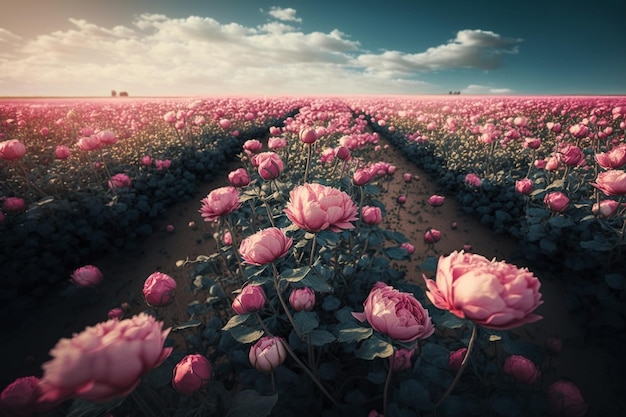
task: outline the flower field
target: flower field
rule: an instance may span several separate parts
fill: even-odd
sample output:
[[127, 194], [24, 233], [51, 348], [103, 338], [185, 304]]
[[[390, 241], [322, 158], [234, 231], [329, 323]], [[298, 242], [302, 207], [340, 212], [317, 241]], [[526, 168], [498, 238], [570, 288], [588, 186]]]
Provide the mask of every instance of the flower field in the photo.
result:
[[[585, 324], [584, 333], [616, 360], [614, 376], [625, 370], [619, 349], [624, 345], [626, 246], [626, 99], [607, 97], [346, 97], [338, 98], [219, 98], [197, 99], [8, 100], [0, 103], [0, 213], [3, 319], [7, 326], [45, 293], [89, 290], [106, 280], [95, 265], [104, 254], [128, 250], [155, 233], [155, 222], [171, 204], [189, 199], [200, 184], [218, 177], [227, 178], [230, 185], [213, 189], [197, 204], [202, 226], [215, 251], [180, 262], [183, 280], [156, 271], [144, 280], [142, 305], [123, 305], [109, 312], [110, 319], [56, 343], [40, 375], [21, 375], [2, 391], [0, 404], [7, 415], [254, 415], [483, 416], [602, 415], [611, 405], [588, 404], [574, 381], [558, 376], [543, 380], [552, 357], [562, 349], [559, 338], [531, 342], [523, 332], [543, 318], [534, 311], [543, 304], [541, 282], [557, 281], [567, 290], [562, 296], [572, 315]], [[443, 233], [431, 227], [422, 236], [428, 249], [416, 274], [395, 265], [418, 255], [404, 232], [386, 227], [410, 197], [402, 193], [386, 204], [390, 184], [417, 181], [410, 173], [396, 172], [395, 162], [378, 159], [387, 143], [428, 174], [469, 213], [499, 234], [514, 237], [521, 246], [520, 259], [488, 259], [470, 249], [439, 254], [435, 249]], [[433, 195], [427, 202], [433, 209], [446, 204], [445, 196]], [[192, 298], [182, 310], [176, 298]]]

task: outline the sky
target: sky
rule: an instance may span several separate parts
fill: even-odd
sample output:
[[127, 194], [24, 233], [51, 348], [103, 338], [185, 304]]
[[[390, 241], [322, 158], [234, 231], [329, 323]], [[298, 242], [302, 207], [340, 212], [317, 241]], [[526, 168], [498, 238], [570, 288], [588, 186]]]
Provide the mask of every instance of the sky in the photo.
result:
[[0, 11], [0, 97], [21, 96], [110, 96], [112, 90], [128, 92], [130, 96], [297, 95], [388, 95], [447, 94], [453, 90], [465, 94], [525, 95], [626, 95], [626, 3], [622, 0], [523, 0], [435, 0], [431, 1], [253, 0], [21, 0], [5, 2]]

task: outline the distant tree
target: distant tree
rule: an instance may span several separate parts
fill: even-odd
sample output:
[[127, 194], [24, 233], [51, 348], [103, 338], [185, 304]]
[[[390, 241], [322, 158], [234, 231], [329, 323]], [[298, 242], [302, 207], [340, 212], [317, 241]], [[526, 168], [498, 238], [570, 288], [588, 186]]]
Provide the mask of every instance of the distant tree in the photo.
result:
[[117, 94], [116, 90], [111, 90], [111, 95], [112, 97], [116, 97], [117, 95]]
[[127, 97], [129, 96], [127, 92], [125, 91], [121, 91], [119, 94], [120, 97]]

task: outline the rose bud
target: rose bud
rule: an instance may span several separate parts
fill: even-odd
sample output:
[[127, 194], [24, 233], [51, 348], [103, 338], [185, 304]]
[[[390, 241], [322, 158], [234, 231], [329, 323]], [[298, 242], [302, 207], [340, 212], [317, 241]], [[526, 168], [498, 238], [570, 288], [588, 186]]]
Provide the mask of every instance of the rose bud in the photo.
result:
[[287, 356], [287, 352], [282, 338], [273, 336], [264, 336], [257, 341], [251, 348], [249, 352], [249, 358], [251, 365], [261, 372], [269, 373], [281, 365], [285, 360]]
[[423, 239], [425, 244], [433, 244], [437, 242], [441, 239], [441, 233], [439, 230], [431, 228], [426, 231]]
[[433, 195], [428, 198], [428, 202], [431, 206], [436, 207], [442, 206], [445, 200], [445, 197], [440, 195]]
[[175, 280], [170, 276], [164, 273], [158, 272], [154, 272], [145, 281], [143, 289], [143, 294], [148, 304], [154, 307], [160, 307], [168, 305], [173, 302], [177, 285]]
[[462, 362], [466, 355], [468, 349], [465, 347], [458, 349], [449, 353], [449, 367], [456, 372], [458, 372], [461, 366]]
[[179, 394], [183, 395], [189, 395], [199, 390], [208, 384], [212, 375], [212, 366], [206, 357], [199, 354], [191, 354], [182, 358], [180, 362], [175, 367], [173, 371], [172, 385]]
[[261, 310], [265, 306], [266, 300], [266, 296], [262, 286], [258, 285], [246, 285], [236, 296], [231, 307], [238, 314], [250, 314]]
[[100, 283], [103, 278], [101, 271], [94, 265], [86, 265], [75, 270], [71, 276], [70, 281], [78, 286], [83, 287], [94, 286]]
[[585, 416], [588, 410], [588, 405], [585, 401], [578, 387], [571, 382], [563, 379], [552, 384], [547, 390], [546, 395], [548, 405], [553, 414], [557, 416], [570, 417], [581, 417]]
[[506, 358], [503, 365], [503, 372], [511, 377], [518, 382], [530, 384], [534, 384], [540, 375], [540, 372], [534, 363], [526, 357], [519, 355], [511, 355]]
[[296, 311], [311, 311], [316, 301], [315, 291], [308, 287], [302, 288], [297, 288], [292, 291], [289, 298], [289, 302], [292, 308]]
[[382, 219], [382, 213], [380, 208], [375, 206], [363, 206], [361, 210], [362, 219], [364, 223], [371, 225], [377, 225], [381, 223]]

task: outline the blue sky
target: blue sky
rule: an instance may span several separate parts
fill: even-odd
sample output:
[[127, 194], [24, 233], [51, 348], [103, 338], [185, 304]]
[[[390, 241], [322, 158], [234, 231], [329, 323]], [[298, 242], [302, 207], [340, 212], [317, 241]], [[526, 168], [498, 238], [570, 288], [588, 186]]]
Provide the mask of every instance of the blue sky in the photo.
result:
[[216, 95], [232, 94], [253, 95], [443, 94], [453, 91], [471, 94], [538, 95], [589, 94], [595, 95], [626, 94], [626, 6], [623, 0], [569, 1], [556, 0], [498, 1], [474, 1], [460, 0], [414, 1], [269, 0], [187, 1], [151, 0], [19, 0], [3, 6], [0, 15], [0, 96], [106, 96], [113, 90], [128, 91], [131, 96]]

